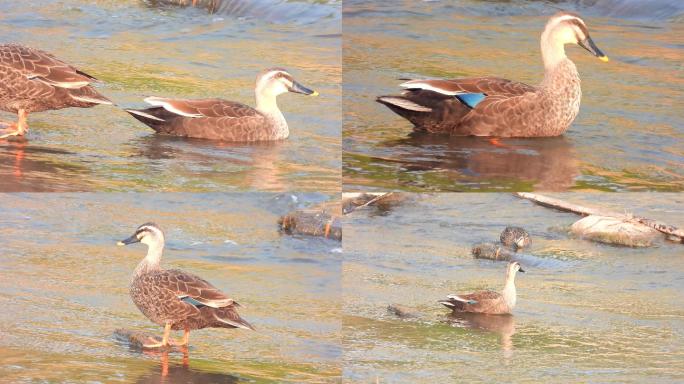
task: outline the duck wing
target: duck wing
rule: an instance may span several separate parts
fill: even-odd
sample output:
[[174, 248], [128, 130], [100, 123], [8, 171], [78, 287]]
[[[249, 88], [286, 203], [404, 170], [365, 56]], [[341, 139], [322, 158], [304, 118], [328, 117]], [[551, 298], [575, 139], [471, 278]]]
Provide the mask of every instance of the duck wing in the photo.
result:
[[220, 308], [240, 305], [211, 284], [205, 280], [197, 276], [180, 270], [173, 269], [171, 270], [165, 270], [155, 275], [159, 284], [174, 293], [179, 300], [197, 307], [206, 306], [214, 308]]
[[12, 44], [0, 45], [0, 67], [14, 71], [19, 73], [29, 80], [37, 80], [48, 85], [60, 88], [73, 89], [82, 88], [97, 80], [95, 78], [58, 59], [53, 55], [44, 51], [19, 45]]
[[515, 98], [536, 90], [536, 88], [526, 84], [495, 77], [478, 77], [480, 78], [410, 80], [399, 85], [406, 89], [400, 96], [380, 96], [377, 101], [384, 104], [396, 113], [412, 122], [418, 130], [436, 133], [445, 133], [465, 135], [482, 135], [487, 134], [470, 128], [460, 130], [462, 121], [486, 102]]
[[453, 310], [471, 312], [486, 312], [491, 308], [495, 307], [502, 299], [502, 295], [498, 292], [491, 291], [487, 290], [488, 291], [481, 291], [469, 294], [451, 295], [447, 296], [447, 299], [439, 301], [440, 303]]
[[240, 142], [249, 141], [268, 140], [272, 133], [266, 117], [262, 113], [251, 107], [241, 103], [219, 99], [171, 99], [156, 97], [149, 97], [144, 100], [154, 107], [141, 110], [131, 109], [125, 110], [135, 118], [160, 133], [178, 136]]
[[194, 118], [201, 118], [205, 117], [214, 118], [240, 118], [260, 115], [260, 113], [253, 108], [241, 103], [216, 98], [210, 99], [173, 99], [157, 97], [148, 97], [144, 101], [154, 106], [161, 107], [165, 110], [179, 116]]
[[[476, 78], [451, 79], [447, 80], [438, 79], [428, 80], [410, 80], [399, 85], [408, 90], [418, 90], [418, 89], [435, 92], [443, 95], [450, 96], [477, 95], [490, 96], [495, 95], [509, 97], [517, 96], [529, 92], [534, 92], [536, 88], [527, 84], [496, 77], [480, 77]], [[467, 104], [472, 103], [471, 108], [478, 103], [474, 97], [470, 102], [467, 97], [464, 102]]]

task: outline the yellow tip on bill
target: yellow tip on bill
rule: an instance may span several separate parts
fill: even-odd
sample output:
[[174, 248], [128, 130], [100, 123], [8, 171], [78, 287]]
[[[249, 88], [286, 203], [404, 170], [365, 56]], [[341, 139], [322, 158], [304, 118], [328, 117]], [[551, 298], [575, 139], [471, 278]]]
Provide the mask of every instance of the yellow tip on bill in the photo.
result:
[[311, 94], [309, 95], [311, 96], [317, 96], [320, 94], [316, 91], [315, 91]]
[[117, 244], [117, 246], [122, 246], [126, 245], [121, 241], [119, 241], [115, 244]]
[[609, 62], [609, 58], [606, 56], [600, 56], [599, 59], [604, 62]]

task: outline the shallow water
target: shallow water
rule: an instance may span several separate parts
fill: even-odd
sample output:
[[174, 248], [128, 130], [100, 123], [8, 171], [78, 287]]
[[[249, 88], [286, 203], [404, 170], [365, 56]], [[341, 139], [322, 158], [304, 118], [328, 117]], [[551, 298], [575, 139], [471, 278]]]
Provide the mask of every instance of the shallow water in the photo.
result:
[[[257, 2], [264, 12], [253, 6], [242, 13], [231, 9], [213, 14], [202, 8], [162, 6], [136, 0], [116, 1], [39, 0], [32, 2], [30, 9], [22, 2], [1, 2], [0, 7], [0, 41], [20, 43], [48, 51], [103, 81], [100, 91], [123, 107], [143, 107], [143, 97], [151, 95], [192, 98], [218, 97], [254, 105], [254, 77], [263, 69], [276, 66], [286, 68], [303, 84], [320, 92], [318, 99], [289, 93], [277, 99], [291, 129], [289, 140], [267, 144], [223, 144], [210, 141], [161, 137], [123, 111], [107, 105], [83, 110], [76, 108], [32, 114], [29, 118], [30, 130], [27, 143], [0, 141], [0, 191], [198, 191], [257, 190], [275, 191], [294, 190], [336, 192], [340, 189], [341, 5], [337, 2], [323, 2], [307, 7], [307, 3], [295, 2], [290, 5], [277, 0]], [[17, 117], [3, 113], [1, 119], [11, 121]]]
[[0, 311], [0, 382], [159, 382], [163, 367], [161, 356], [136, 352], [114, 340], [113, 331], [118, 328], [142, 330], [161, 335], [162, 329], [145, 318], [129, 299], [128, 288], [132, 272], [147, 251], [141, 244], [118, 248], [115, 241], [128, 237], [139, 224], [154, 220], [166, 231], [167, 244], [162, 264], [198, 274], [241, 303], [240, 314], [254, 325], [257, 331], [208, 329], [192, 332], [188, 364], [184, 368], [182, 353], [168, 355], [168, 382], [321, 382], [337, 381], [340, 374], [340, 283], [341, 259], [338, 242], [313, 238], [294, 238], [280, 235], [277, 230], [276, 218], [292, 209], [306, 207], [327, 201], [329, 197], [318, 194], [277, 195], [275, 194], [4, 194], [0, 208], [3, 225], [0, 229], [0, 303], [5, 310]]
[[[660, 190], [684, 190], [684, 122], [680, 102], [684, 97], [684, 81], [682, 63], [684, 56], [684, 8], [676, 1], [653, 2], [664, 5], [643, 6], [643, 2], [611, 0], [561, 2], [491, 1], [404, 1], [370, 2], [352, 0], [344, 2], [343, 23], [344, 88], [343, 169], [345, 186], [351, 188], [457, 191], [557, 190], [578, 189], [621, 191]], [[567, 55], [576, 63], [582, 79], [582, 103], [579, 115], [564, 136], [552, 139], [503, 139], [504, 148], [491, 145], [487, 140], [471, 138], [409, 137], [413, 125], [373, 100], [378, 96], [400, 92], [399, 78], [450, 78], [492, 75], [533, 84], [540, 82], [543, 74], [538, 39], [546, 21], [559, 7], [582, 14], [596, 43], [612, 60], [604, 64], [580, 48], [568, 46]]]
[[[682, 245], [663, 241], [651, 248], [637, 249], [608, 246], [573, 238], [566, 231], [578, 216], [541, 207], [507, 194], [435, 194], [415, 197], [382, 216], [363, 210], [352, 213], [345, 222], [345, 258], [343, 278], [344, 301], [343, 320], [344, 376], [351, 382], [374, 382], [377, 376], [382, 383], [487, 382], [681, 382], [684, 378], [684, 263]], [[489, 316], [449, 318], [447, 309], [436, 302], [449, 294], [485, 289], [500, 290], [504, 280], [505, 263], [473, 259], [469, 252], [474, 243], [498, 241], [501, 230], [508, 225], [522, 226], [531, 233], [531, 247], [526, 252], [541, 262], [523, 266], [527, 273], [518, 275], [516, 281], [518, 300], [513, 316]], [[670, 194], [639, 194], [613, 195], [568, 193], [557, 195], [568, 201], [609, 208], [614, 211], [629, 211], [682, 227], [684, 197]], [[421, 314], [416, 320], [401, 320], [387, 312], [386, 307], [393, 302], [413, 307]]]

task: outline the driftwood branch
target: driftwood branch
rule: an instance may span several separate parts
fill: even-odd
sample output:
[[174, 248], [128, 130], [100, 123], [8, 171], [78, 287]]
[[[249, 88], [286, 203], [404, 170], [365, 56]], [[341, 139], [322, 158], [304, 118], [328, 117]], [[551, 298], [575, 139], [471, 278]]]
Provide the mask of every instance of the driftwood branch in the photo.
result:
[[562, 200], [534, 193], [523, 192], [514, 193], [518, 197], [529, 200], [539, 205], [577, 214], [584, 216], [592, 215], [613, 217], [636, 222], [647, 226], [667, 235], [672, 236], [677, 238], [679, 242], [684, 242], [684, 230], [678, 228], [653, 219], [607, 211], [597, 209], [567, 202]]

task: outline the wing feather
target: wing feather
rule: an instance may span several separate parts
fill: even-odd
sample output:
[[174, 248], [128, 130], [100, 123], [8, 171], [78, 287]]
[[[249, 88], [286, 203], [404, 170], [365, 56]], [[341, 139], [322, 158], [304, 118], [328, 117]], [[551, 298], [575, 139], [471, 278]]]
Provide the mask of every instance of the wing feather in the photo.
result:
[[258, 116], [262, 115], [258, 111], [244, 104], [220, 99], [173, 99], [157, 97], [149, 97], [144, 100], [149, 104], [162, 107], [168, 111], [181, 116], [193, 118], [203, 118], [207, 117], [214, 118], [237, 118]]

